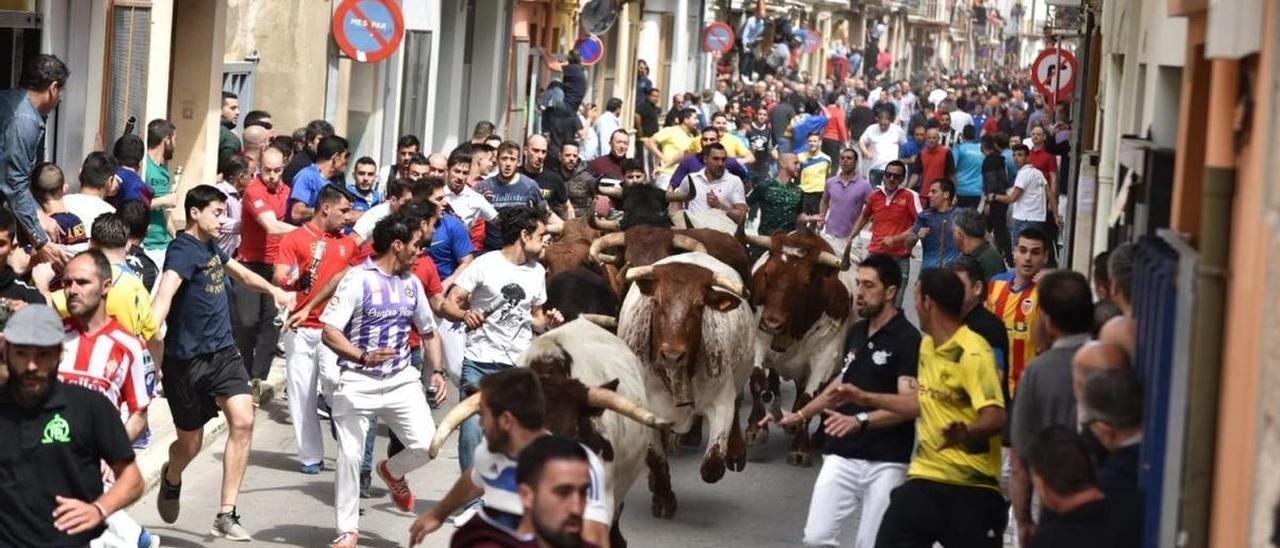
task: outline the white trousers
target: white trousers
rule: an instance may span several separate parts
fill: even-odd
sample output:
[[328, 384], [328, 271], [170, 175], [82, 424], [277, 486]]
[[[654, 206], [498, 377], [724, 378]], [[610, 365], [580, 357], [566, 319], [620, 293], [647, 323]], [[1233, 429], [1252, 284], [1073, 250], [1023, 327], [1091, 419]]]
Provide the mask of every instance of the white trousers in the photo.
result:
[[442, 317], [437, 317], [437, 329], [436, 333], [440, 336], [445, 370], [452, 379], [460, 379], [462, 363], [465, 351], [466, 335], [466, 329], [465, 324], [448, 320]]
[[109, 548], [132, 547], [137, 546], [143, 527], [124, 511], [120, 510], [109, 515], [105, 520], [107, 528], [99, 538], [90, 541], [90, 548]]
[[907, 465], [902, 463], [875, 462], [824, 454], [823, 463], [812, 494], [803, 540], [805, 546], [817, 547], [840, 546], [840, 535], [846, 521], [860, 509], [855, 547], [860, 548], [873, 548], [884, 513], [889, 505], [891, 491], [905, 481]]
[[429, 462], [429, 446], [435, 427], [418, 371], [411, 367], [406, 367], [392, 376], [380, 379], [349, 370], [342, 371], [334, 391], [331, 406], [339, 443], [335, 493], [336, 521], [338, 533], [358, 531], [359, 507], [359, 477], [366, 435], [372, 419], [376, 418], [388, 426], [404, 445], [405, 449], [388, 460], [387, 467], [393, 477], [400, 478]]
[[304, 465], [321, 463], [324, 455], [322, 428], [317, 414], [318, 400], [318, 381], [322, 367], [335, 366], [337, 357], [321, 340], [321, 328], [297, 328], [285, 334], [287, 390], [288, 394], [288, 406], [298, 449], [298, 459]]

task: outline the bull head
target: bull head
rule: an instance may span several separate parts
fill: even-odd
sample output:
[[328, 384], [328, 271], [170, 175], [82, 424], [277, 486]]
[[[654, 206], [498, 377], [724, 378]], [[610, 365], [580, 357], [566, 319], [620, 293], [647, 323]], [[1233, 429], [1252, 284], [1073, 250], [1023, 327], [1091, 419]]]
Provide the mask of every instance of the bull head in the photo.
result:
[[759, 329], [773, 335], [790, 335], [775, 338], [775, 350], [783, 351], [790, 341], [801, 339], [824, 312], [833, 317], [842, 319], [847, 316], [850, 300], [848, 290], [837, 278], [844, 262], [829, 250], [830, 246], [819, 236], [807, 230], [790, 234], [777, 233], [771, 237], [747, 236], [756, 245], [767, 244], [770, 251], [767, 259], [752, 275], [752, 303], [761, 309]]
[[[626, 248], [626, 232], [612, 232], [595, 239], [591, 244], [589, 252], [592, 259], [601, 264], [613, 264], [621, 266], [623, 262], [621, 256], [605, 252], [618, 248]], [[705, 246], [692, 237], [680, 234], [671, 234], [670, 247], [685, 252], [706, 252]], [[665, 229], [650, 229], [660, 231]]]
[[[636, 283], [642, 293], [653, 299], [649, 361], [678, 405], [691, 405], [693, 401], [690, 383], [695, 373], [694, 367], [701, 362], [703, 341], [702, 335], [703, 313], [708, 309], [720, 314], [738, 308], [744, 295], [743, 285], [736, 279], [692, 264], [674, 263], [654, 266], [640, 266], [629, 269], [626, 275], [627, 281]], [[723, 365], [718, 359], [709, 359], [706, 365], [710, 376], [717, 377], [722, 373]]]

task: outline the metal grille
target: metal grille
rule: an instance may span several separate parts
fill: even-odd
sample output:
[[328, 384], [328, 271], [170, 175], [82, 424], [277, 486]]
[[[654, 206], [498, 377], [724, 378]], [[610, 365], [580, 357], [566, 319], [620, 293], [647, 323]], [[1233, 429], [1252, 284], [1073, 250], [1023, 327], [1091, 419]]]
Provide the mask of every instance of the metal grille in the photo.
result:
[[147, 7], [124, 5], [118, 5], [112, 8], [111, 36], [110, 40], [108, 90], [104, 143], [108, 148], [122, 135], [129, 117], [133, 115], [138, 121], [138, 127], [145, 127], [145, 107], [148, 57], [150, 44], [150, 25], [151, 9]]
[[[241, 114], [237, 121], [236, 130], [242, 130], [244, 116], [254, 109], [254, 88], [256, 69], [256, 63], [251, 61], [229, 62], [223, 64], [222, 90], [237, 94]], [[219, 107], [221, 103], [219, 98]]]
[[430, 97], [429, 80], [431, 69], [431, 55], [433, 44], [433, 33], [429, 31], [410, 30], [405, 33], [403, 52], [404, 56], [402, 103], [399, 130], [401, 135], [412, 134], [425, 140], [427, 132], [427, 114]]

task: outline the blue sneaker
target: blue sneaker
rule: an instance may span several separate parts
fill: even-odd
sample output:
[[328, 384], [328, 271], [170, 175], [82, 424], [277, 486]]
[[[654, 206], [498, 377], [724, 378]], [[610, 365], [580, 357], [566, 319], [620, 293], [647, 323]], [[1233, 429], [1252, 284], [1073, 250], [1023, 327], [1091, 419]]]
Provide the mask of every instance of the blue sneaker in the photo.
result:
[[151, 438], [151, 431], [149, 427], [144, 430], [144, 431], [139, 437], [133, 444], [134, 449], [143, 449], [147, 448], [150, 442]]
[[301, 473], [311, 475], [319, 474], [323, 468], [322, 463], [315, 463], [311, 464], [303, 464], [300, 468]]

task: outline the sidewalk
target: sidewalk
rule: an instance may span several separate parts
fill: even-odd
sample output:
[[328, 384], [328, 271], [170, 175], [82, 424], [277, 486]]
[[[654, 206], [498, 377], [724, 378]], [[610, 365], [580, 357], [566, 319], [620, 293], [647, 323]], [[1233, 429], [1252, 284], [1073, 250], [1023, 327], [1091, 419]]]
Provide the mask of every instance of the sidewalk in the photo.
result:
[[[151, 433], [151, 441], [145, 449], [137, 450], [136, 461], [144, 481], [144, 493], [150, 492], [156, 485], [160, 477], [162, 467], [168, 461], [168, 448], [177, 436], [168, 405], [163, 397], [158, 397], [148, 406], [148, 420]], [[267, 379], [261, 383], [262, 403], [267, 403], [284, 392], [285, 378], [284, 359], [276, 357], [273, 363]], [[204, 428], [203, 446], [206, 450], [211, 447], [214, 441], [222, 437], [226, 431], [226, 422], [224, 417], [220, 414], [207, 423]]]

